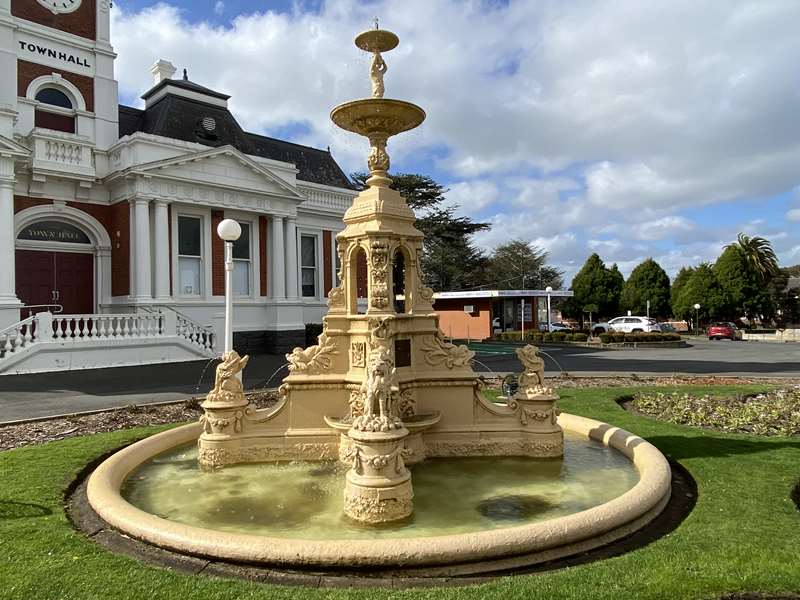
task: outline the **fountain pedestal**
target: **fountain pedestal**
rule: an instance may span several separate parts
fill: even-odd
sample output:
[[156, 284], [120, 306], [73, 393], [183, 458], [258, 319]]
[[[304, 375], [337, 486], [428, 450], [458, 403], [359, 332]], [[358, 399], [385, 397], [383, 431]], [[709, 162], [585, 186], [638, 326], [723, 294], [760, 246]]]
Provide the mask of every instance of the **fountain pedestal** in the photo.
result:
[[347, 516], [358, 521], [370, 523], [390, 522], [408, 517], [413, 511], [413, 492], [410, 473], [405, 465], [404, 458], [408, 453], [403, 444], [409, 433], [407, 429], [400, 424], [399, 428], [386, 431], [362, 431], [352, 427], [347, 434], [352, 444], [345, 457], [352, 466], [346, 475], [344, 511]]

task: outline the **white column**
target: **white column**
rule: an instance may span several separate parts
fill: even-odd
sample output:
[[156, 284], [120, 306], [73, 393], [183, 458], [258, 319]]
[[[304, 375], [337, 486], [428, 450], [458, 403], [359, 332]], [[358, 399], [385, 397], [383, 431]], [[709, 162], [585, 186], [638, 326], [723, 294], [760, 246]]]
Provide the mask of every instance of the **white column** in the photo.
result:
[[15, 243], [13, 179], [9, 180], [3, 177], [0, 181], [0, 302], [19, 304], [15, 289]]
[[149, 199], [135, 198], [134, 203], [135, 259], [134, 263], [135, 275], [135, 298], [140, 299], [152, 299], [151, 286], [150, 226]]
[[285, 299], [286, 295], [285, 278], [284, 227], [284, 217], [278, 216], [272, 216], [270, 220], [271, 282], [271, 297], [274, 299]]
[[168, 300], [170, 296], [170, 286], [169, 267], [170, 263], [169, 230], [168, 203], [162, 200], [157, 200], [154, 202], [155, 208], [154, 214], [155, 226], [155, 244], [154, 248], [155, 256], [155, 298], [159, 300]]
[[286, 292], [287, 298], [296, 299], [299, 297], [298, 280], [297, 232], [295, 217], [287, 217], [286, 222], [285, 257], [286, 279]]

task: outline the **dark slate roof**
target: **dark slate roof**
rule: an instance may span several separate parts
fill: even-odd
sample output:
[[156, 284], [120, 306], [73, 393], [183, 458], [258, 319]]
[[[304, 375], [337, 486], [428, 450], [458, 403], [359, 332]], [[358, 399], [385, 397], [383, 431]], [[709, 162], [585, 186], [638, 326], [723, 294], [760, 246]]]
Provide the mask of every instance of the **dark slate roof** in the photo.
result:
[[[297, 175], [299, 180], [352, 189], [352, 184], [328, 151], [313, 148], [244, 131], [227, 108], [222, 107], [175, 95], [168, 94], [144, 110], [119, 105], [119, 137], [129, 135], [138, 131], [184, 141], [199, 143], [212, 147], [230, 145], [247, 154], [294, 164], [299, 171]], [[209, 123], [209, 118], [213, 120], [213, 132], [203, 125]], [[192, 83], [180, 80], [169, 80], [174, 82]]]
[[199, 93], [224, 100], [228, 100], [230, 96], [210, 89], [185, 79], [165, 79], [146, 92], [141, 98], [146, 100], [168, 85]]

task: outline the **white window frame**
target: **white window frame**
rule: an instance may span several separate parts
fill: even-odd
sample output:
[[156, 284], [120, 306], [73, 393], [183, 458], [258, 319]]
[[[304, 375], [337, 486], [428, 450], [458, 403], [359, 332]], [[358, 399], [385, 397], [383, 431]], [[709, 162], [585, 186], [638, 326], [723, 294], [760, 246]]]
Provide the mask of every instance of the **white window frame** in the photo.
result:
[[[260, 279], [256, 279], [256, 273], [260, 277], [259, 235], [259, 224], [258, 215], [226, 210], [223, 217], [233, 219], [242, 224], [248, 224], [250, 231], [250, 257], [249, 262], [250, 266], [249, 279], [249, 294], [245, 295], [235, 295], [234, 297], [238, 299], [253, 299], [260, 295], [260, 287], [256, 283], [260, 283]], [[257, 286], [259, 290], [259, 294], [255, 294]], [[234, 259], [235, 262], [243, 259]]]
[[[298, 283], [300, 296], [303, 301], [309, 302], [320, 301], [322, 297], [322, 292], [324, 289], [324, 267], [322, 259], [323, 235], [321, 230], [303, 228], [298, 226], [296, 243], [297, 247], [297, 253]], [[315, 296], [303, 296], [302, 275], [303, 270], [302, 259], [302, 240], [303, 236], [315, 238], [315, 269], [316, 273], [315, 282]]]
[[[211, 234], [210, 230], [211, 216], [210, 210], [191, 206], [173, 203], [171, 211], [172, 215], [171, 223], [172, 239], [171, 253], [172, 257], [172, 276], [173, 298], [180, 301], [189, 302], [206, 301], [212, 288], [211, 275], [211, 262], [209, 256], [211, 245]], [[189, 295], [183, 294], [180, 288], [179, 253], [179, 237], [178, 220], [180, 216], [201, 219], [201, 232], [200, 281], [201, 289], [199, 295]]]

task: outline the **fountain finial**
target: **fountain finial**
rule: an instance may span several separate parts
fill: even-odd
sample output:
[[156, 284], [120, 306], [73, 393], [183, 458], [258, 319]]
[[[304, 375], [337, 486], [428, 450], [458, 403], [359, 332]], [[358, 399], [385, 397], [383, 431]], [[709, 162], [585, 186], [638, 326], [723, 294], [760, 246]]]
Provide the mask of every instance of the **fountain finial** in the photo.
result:
[[398, 100], [384, 99], [384, 76], [388, 67], [381, 54], [395, 48], [399, 43], [399, 38], [393, 33], [379, 28], [379, 22], [376, 16], [374, 23], [376, 28], [361, 33], [355, 39], [355, 43], [358, 48], [373, 54], [370, 71], [372, 93], [370, 98], [353, 101], [337, 106], [331, 113], [332, 120], [340, 127], [349, 131], [363, 135], [369, 139], [371, 148], [368, 160], [370, 175], [366, 182], [369, 187], [388, 187], [391, 182], [387, 174], [390, 167], [390, 159], [386, 149], [388, 138], [399, 133], [416, 127], [425, 119], [425, 112], [416, 105]]

